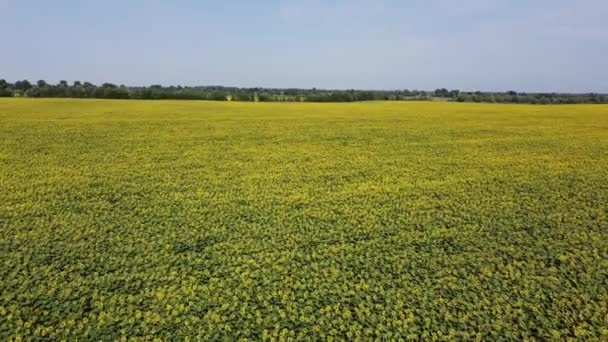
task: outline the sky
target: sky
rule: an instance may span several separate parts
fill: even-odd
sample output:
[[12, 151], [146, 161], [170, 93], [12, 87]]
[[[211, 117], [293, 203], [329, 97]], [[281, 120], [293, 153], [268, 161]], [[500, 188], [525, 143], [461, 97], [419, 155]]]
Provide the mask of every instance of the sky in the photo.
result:
[[106, 0], [102, 1], [62, 0], [0, 0], [0, 21], [3, 33], [0, 42], [0, 77], [12, 81], [22, 79], [56, 81], [60, 80], [102, 82], [130, 85], [217, 85], [251, 87], [285, 87], [337, 89], [411, 89], [432, 90], [438, 88], [493, 91], [564, 92], [608, 92], [608, 0], [290, 0], [286, 1], [212, 0]]

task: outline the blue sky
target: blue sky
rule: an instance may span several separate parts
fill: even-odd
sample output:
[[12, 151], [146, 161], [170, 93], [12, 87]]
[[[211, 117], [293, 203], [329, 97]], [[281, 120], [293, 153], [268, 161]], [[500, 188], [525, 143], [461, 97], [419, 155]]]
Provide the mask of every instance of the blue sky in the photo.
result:
[[0, 43], [0, 78], [57, 81], [63, 79], [135, 85], [163, 84], [378, 89], [432, 89], [443, 87], [467, 90], [507, 90], [530, 91], [608, 92], [608, 0], [363, 0], [221, 1], [169, 0], [44, 1], [0, 0], [0, 19], [4, 35]]

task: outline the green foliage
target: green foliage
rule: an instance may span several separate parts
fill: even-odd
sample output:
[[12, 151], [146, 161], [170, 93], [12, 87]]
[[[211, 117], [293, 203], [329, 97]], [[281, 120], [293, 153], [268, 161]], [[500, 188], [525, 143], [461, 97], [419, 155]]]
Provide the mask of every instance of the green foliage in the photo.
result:
[[139, 339], [256, 340], [604, 340], [608, 338], [608, 157], [608, 108], [604, 106], [530, 106], [416, 102], [336, 104], [167, 101], [129, 101], [1, 99], [0, 106], [0, 339], [116, 340], [126, 336]]
[[34, 87], [26, 80], [17, 82], [9, 87], [5, 80], [0, 80], [0, 96], [20, 96], [24, 94], [28, 97], [63, 98], [136, 99], [156, 100], [167, 99], [192, 100], [231, 101], [252, 102], [346, 102], [369, 101], [426, 101], [431, 100], [461, 102], [552, 104], [579, 104], [586, 103], [597, 104], [608, 103], [608, 94], [571, 94], [539, 93], [529, 94], [510, 91], [504, 93], [482, 92], [462, 92], [458, 90], [438, 89], [433, 92], [414, 90], [378, 90], [374, 91], [364, 90], [309, 89], [283, 88], [247, 88], [212, 86], [199, 86], [191, 87], [154, 85], [147, 87], [127, 87], [123, 85], [119, 87], [111, 83], [104, 83], [99, 87], [85, 81], [84, 86], [77, 80], [69, 87], [67, 80], [60, 81], [58, 85], [49, 85], [43, 80], [39, 80]]

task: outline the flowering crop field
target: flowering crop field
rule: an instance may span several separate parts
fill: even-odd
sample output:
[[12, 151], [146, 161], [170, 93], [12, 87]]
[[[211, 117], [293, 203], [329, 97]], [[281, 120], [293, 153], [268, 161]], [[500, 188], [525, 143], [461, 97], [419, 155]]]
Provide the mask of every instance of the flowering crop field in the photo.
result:
[[608, 105], [541, 106], [411, 102], [377, 102], [344, 104], [14, 99], [1, 99], [0, 108], [0, 339], [38, 338], [107, 340], [131, 337], [147, 340], [155, 338], [312, 340], [433, 339], [445, 340], [608, 339]]

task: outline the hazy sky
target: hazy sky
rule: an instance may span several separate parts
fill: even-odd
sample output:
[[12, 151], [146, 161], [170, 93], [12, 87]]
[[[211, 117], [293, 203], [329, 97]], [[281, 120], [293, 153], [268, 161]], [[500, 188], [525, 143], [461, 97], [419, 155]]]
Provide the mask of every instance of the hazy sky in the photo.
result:
[[432, 89], [443, 87], [467, 90], [488, 90], [608, 92], [608, 0], [343, 0], [260, 1], [244, 0], [202, 1], [108, 0], [100, 1], [66, 0], [44, 1], [0, 0], [0, 21], [2, 29], [0, 44], [0, 78], [57, 81], [61, 79], [136, 85], [163, 84], [386, 89]]

